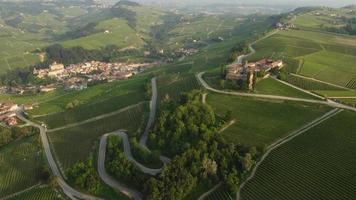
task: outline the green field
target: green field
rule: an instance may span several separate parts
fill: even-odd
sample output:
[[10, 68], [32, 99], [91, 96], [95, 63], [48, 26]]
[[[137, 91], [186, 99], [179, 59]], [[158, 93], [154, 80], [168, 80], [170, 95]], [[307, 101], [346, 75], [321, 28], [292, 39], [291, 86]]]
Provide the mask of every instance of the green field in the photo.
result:
[[42, 102], [39, 107], [29, 112], [34, 115], [40, 115], [68, 111], [67, 105], [72, 102], [77, 101], [82, 105], [89, 104], [99, 103], [107, 99], [115, 97], [127, 95], [131, 93], [142, 93], [144, 84], [149, 81], [146, 77], [136, 76], [129, 80], [120, 81], [109, 83], [96, 85], [89, 88], [83, 91], [78, 91], [62, 92], [60, 91], [52, 93], [46, 94], [41, 95], [38, 97], [26, 97], [26, 99], [36, 100], [37, 101]]
[[241, 192], [243, 200], [273, 199], [277, 200], [294, 199], [356, 199], [356, 179], [354, 178], [356, 175], [356, 159], [355, 154], [356, 136], [353, 132], [356, 128], [355, 120], [356, 114], [345, 111], [331, 119], [292, 140], [280, 147], [274, 150], [259, 167], [253, 179], [245, 185]]
[[278, 102], [256, 100], [227, 95], [213, 94], [209, 93], [207, 97], [207, 101], [213, 108], [216, 113], [222, 116], [228, 111], [232, 111], [233, 117], [237, 122], [227, 129], [222, 133], [227, 140], [242, 145], [256, 145], [262, 147], [269, 145], [279, 138], [280, 138], [297, 129], [320, 116], [328, 110], [328, 108], [322, 106], [308, 105], [303, 105], [285, 102]]
[[67, 199], [64, 195], [58, 192], [47, 186], [40, 186], [42, 187], [37, 187], [28, 191], [24, 193], [22, 193], [11, 198], [8, 199], [10, 200], [60, 200]]
[[347, 85], [356, 75], [356, 68], [350, 63], [356, 63], [356, 56], [347, 55], [339, 53], [327, 51], [320, 51], [320, 52], [306, 56], [305, 57], [305, 63], [301, 69], [300, 74], [328, 82], [343, 86], [347, 86]]
[[167, 76], [162, 76], [157, 80], [158, 90], [158, 105], [159, 105], [164, 102], [174, 101], [178, 100], [182, 93], [191, 91], [192, 90], [196, 89], [200, 89], [200, 86], [195, 76], [191, 75], [186, 77], [182, 77], [171, 75], [165, 75]]
[[34, 185], [38, 184], [40, 180], [39, 175], [40, 169], [44, 162], [43, 159], [41, 149], [37, 143], [38, 137], [36, 136], [32, 136], [27, 138], [14, 142], [0, 149], [0, 168], [1, 166], [0, 175], [0, 198], [16, 192], [22, 191], [23, 190]]
[[291, 87], [283, 84], [271, 78], [266, 78], [268, 79], [264, 79], [258, 82], [255, 87], [255, 92], [260, 94], [264, 94], [277, 95], [293, 97], [311, 99], [315, 99], [317, 98], [313, 96]]
[[[339, 85], [341, 86], [354, 87], [353, 80], [356, 75], [356, 69], [349, 63], [354, 63], [356, 60], [356, 48], [354, 45], [356, 41], [356, 37], [338, 34], [296, 30], [291, 30], [287, 31], [280, 31], [276, 34], [268, 38], [257, 43], [255, 46], [257, 53], [248, 59], [253, 60], [259, 59], [263, 57], [268, 58], [275, 58], [287, 60], [296, 59], [300, 60], [300, 63], [294, 62], [293, 66], [288, 66], [295, 69], [294, 71], [306, 76], [312, 77], [324, 81]], [[340, 78], [335, 78], [336, 76]]]
[[[136, 34], [135, 30], [130, 27], [125, 20], [115, 18], [107, 20], [101, 21], [96, 27], [96, 29], [101, 31], [99, 33], [95, 33], [88, 36], [83, 37], [63, 42], [61, 43], [65, 47], [71, 47], [80, 46], [87, 49], [98, 49], [110, 45], [115, 45], [121, 48], [138, 48], [143, 47], [144, 43], [140, 37]], [[106, 29], [110, 33], [105, 33]]]
[[148, 108], [147, 104], [142, 104], [133, 108], [118, 114], [102, 119], [71, 128], [64, 129], [54, 132], [48, 134], [50, 142], [55, 153], [57, 159], [62, 165], [64, 169], [67, 169], [77, 162], [86, 160], [93, 150], [93, 146], [95, 141], [99, 139], [103, 135], [107, 133], [121, 129], [127, 130], [130, 136], [134, 136], [137, 134], [137, 130], [145, 124], [146, 116], [146, 112]]
[[145, 100], [144, 92], [137, 92], [133, 93], [130, 93], [126, 95], [122, 95], [104, 100], [100, 102], [89, 104], [80, 105], [77, 107], [68, 110], [64, 112], [61, 112], [41, 117], [36, 118], [36, 120], [42, 121], [46, 123], [49, 128], [55, 128], [63, 126], [69, 124], [79, 122], [95, 117], [122, 109], [133, 104], [136, 104]]
[[203, 199], [206, 200], [231, 200], [235, 199], [234, 197], [230, 195], [226, 188], [222, 185], [219, 187]]
[[331, 90], [336, 91], [344, 91], [344, 89], [331, 85], [319, 82], [309, 79], [301, 77], [290, 75], [288, 75], [284, 81], [306, 90], [317, 91]]

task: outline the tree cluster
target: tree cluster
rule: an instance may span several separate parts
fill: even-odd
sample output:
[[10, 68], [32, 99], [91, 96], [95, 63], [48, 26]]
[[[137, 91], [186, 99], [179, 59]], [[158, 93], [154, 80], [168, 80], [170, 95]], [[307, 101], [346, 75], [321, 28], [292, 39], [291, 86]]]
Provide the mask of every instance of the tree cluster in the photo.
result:
[[39, 131], [37, 128], [33, 127], [26, 127], [22, 128], [16, 127], [11, 127], [10, 129], [6, 128], [1, 128], [0, 131], [0, 147], [4, 146], [4, 145], [8, 144], [13, 141], [16, 140], [32, 135], [33, 135], [40, 132]]
[[83, 162], [79, 162], [77, 163], [71, 168], [67, 171], [67, 176], [69, 181], [82, 189], [83, 189], [91, 193], [95, 194], [100, 190], [101, 184], [100, 179], [94, 166], [94, 162], [92, 158], [89, 158], [87, 161]]
[[137, 168], [132, 162], [128, 160], [123, 152], [123, 142], [121, 138], [114, 136], [109, 136], [107, 144], [106, 163], [106, 167], [109, 173], [119, 180], [131, 186], [133, 186], [139, 190], [143, 190], [143, 184], [147, 179], [146, 175]]
[[[231, 194], [236, 192], [243, 174], [250, 170], [254, 163], [257, 156], [257, 152], [255, 148], [240, 147], [233, 144], [227, 143], [217, 131], [218, 123], [214, 113], [209, 106], [200, 102], [200, 92], [195, 92], [183, 95], [178, 106], [171, 111], [163, 111], [158, 121], [150, 138], [150, 145], [159, 148], [171, 156], [176, 155], [172, 162], [166, 166], [158, 177], [153, 177], [145, 183], [144, 192], [147, 199], [158, 200], [164, 199], [171, 200], [184, 199], [186, 195], [194, 191], [195, 187], [205, 179], [212, 183], [222, 182], [228, 189]], [[231, 119], [231, 113], [229, 111], [224, 118]]]

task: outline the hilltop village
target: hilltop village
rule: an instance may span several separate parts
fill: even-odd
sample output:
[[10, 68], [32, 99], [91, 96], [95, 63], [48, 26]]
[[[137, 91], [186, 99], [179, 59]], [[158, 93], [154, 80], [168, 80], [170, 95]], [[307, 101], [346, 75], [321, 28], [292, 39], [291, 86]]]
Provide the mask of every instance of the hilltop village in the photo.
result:
[[[253, 85], [254, 81], [252, 81], [256, 78], [257, 74], [263, 72], [263, 74], [272, 70], [273, 69], [280, 69], [284, 67], [283, 62], [284, 61], [280, 60], [263, 59], [256, 62], [247, 62], [244, 64], [240, 64], [234, 63], [227, 66], [226, 79], [226, 80], [239, 81], [246, 82], [248, 83], [248, 87], [251, 91], [253, 89]], [[268, 73], [267, 76], [269, 75]]]
[[[62, 64], [54, 62], [48, 69], [34, 69], [33, 74], [39, 79], [53, 79], [63, 83], [66, 89], [71, 89], [82, 90], [87, 88], [87, 84], [92, 82], [99, 81], [106, 81], [111, 82], [115, 80], [122, 80], [127, 79], [143, 71], [148, 68], [152, 67], [158, 63], [140, 63], [136, 64], [116, 63], [108, 63], [96, 61], [87, 62], [76, 64], [72, 64], [66, 67]], [[47, 92], [53, 90], [53, 86], [51, 85], [46, 87], [42, 87], [41, 91]]]

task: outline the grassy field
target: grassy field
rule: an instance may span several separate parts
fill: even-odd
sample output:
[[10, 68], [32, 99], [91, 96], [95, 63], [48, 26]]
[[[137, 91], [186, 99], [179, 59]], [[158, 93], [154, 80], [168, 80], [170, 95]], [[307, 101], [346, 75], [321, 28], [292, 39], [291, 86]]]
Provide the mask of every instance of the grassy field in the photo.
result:
[[6, 146], [0, 149], [0, 168], [1, 166], [0, 175], [0, 198], [8, 195], [13, 193], [21, 191], [38, 183], [39, 183], [39, 174], [41, 166], [44, 163], [41, 150], [37, 141], [38, 140], [37, 136], [33, 136], [17, 141]]
[[37, 187], [19, 195], [18, 195], [8, 199], [10, 200], [62, 200], [67, 199], [64, 195], [58, 192], [47, 186], [43, 186], [41, 187]]
[[[44, 99], [41, 99], [42, 102], [39, 107], [29, 112], [34, 115], [40, 115], [59, 112], [63, 112], [68, 110], [67, 105], [77, 100], [81, 105], [99, 103], [107, 99], [120, 96], [127, 95], [131, 93], [142, 93], [143, 91], [144, 84], [149, 81], [146, 77], [139, 76], [135, 76], [133, 79], [109, 83], [96, 85], [89, 88], [83, 91], [73, 91], [65, 93], [60, 91], [57, 93], [47, 94], [51, 97], [40, 96]], [[40, 97], [37, 97], [36, 100], [38, 101]]]
[[85, 161], [93, 150], [93, 143], [101, 137], [104, 134], [121, 129], [127, 130], [129, 135], [133, 136], [137, 134], [138, 129], [144, 125], [146, 121], [146, 115], [148, 108], [148, 104], [142, 104], [138, 106], [113, 116], [71, 128], [69, 128], [49, 133], [49, 138], [57, 159], [62, 165], [64, 169], [68, 169], [70, 167], [76, 162], [80, 160]]
[[266, 78], [268, 79], [264, 79], [258, 82], [255, 87], [255, 92], [261, 94], [279, 95], [284, 96], [294, 97], [310, 99], [315, 99], [317, 98], [313, 96], [293, 88], [283, 84], [271, 78]]
[[356, 165], [355, 152], [356, 136], [351, 130], [356, 130], [355, 118], [356, 120], [356, 114], [345, 111], [338, 115], [278, 148], [271, 153], [257, 170], [255, 177], [248, 182], [242, 190], [242, 200], [274, 199], [276, 200], [283, 199], [356, 199], [356, 178], [356, 170], [354, 166]]
[[[101, 31], [99, 33], [95, 33], [88, 36], [83, 37], [76, 39], [63, 42], [62, 45], [65, 47], [69, 47], [80, 46], [87, 49], [98, 49], [104, 47], [108, 45], [115, 45], [121, 48], [128, 48], [126, 47], [135, 48], [140, 48], [144, 43], [140, 37], [136, 34], [135, 30], [130, 27], [125, 20], [120, 19], [116, 18], [102, 21], [96, 26], [96, 29]], [[106, 29], [110, 33], [105, 33]]]
[[263, 147], [272, 143], [277, 139], [286, 135], [290, 132], [299, 128], [305, 124], [317, 118], [329, 109], [325, 107], [312, 105], [304, 105], [282, 102], [263, 101], [238, 97], [232, 96], [208, 93], [207, 102], [212, 106], [216, 113], [222, 116], [228, 111], [232, 111], [233, 117], [237, 122], [222, 133], [227, 140], [237, 144], [258, 146]]

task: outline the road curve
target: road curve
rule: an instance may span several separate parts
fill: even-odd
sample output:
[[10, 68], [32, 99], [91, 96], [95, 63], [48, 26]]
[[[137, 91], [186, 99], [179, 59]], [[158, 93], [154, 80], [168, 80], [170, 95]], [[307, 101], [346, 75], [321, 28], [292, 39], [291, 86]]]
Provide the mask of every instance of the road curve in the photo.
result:
[[287, 136], [279, 140], [268, 146], [266, 151], [264, 155], [262, 157], [256, 164], [254, 168], [248, 178], [241, 184], [237, 193], [236, 194], [236, 200], [240, 200], [241, 196], [241, 191], [244, 186], [252, 179], [253, 179], [259, 167], [268, 156], [271, 152], [280, 146], [288, 142], [298, 136], [317, 126], [327, 120], [338, 114], [344, 110], [342, 109], [336, 108], [318, 118], [311, 122], [305, 125], [299, 129], [293, 132]]
[[44, 148], [46, 157], [50, 167], [53, 174], [57, 179], [57, 181], [59, 185], [62, 189], [65, 194], [72, 199], [79, 199], [93, 200], [97, 200], [101, 199], [87, 194], [82, 193], [76, 190], [67, 184], [64, 179], [57, 165], [51, 152], [51, 151], [48, 139], [46, 132], [46, 128], [31, 121], [27, 119], [23, 116], [23, 110], [19, 110], [18, 112], [17, 110], [17, 116], [18, 118], [31, 126], [38, 128], [40, 131], [40, 135], [43, 147]]
[[274, 95], [253, 94], [249, 93], [238, 92], [234, 92], [219, 90], [215, 89], [211, 87], [203, 80], [202, 75], [206, 72], [201, 72], [196, 75], [196, 76], [199, 81], [203, 86], [206, 89], [216, 93], [231, 95], [247, 97], [261, 98], [266, 99], [281, 100], [290, 101], [303, 102], [308, 103], [319, 104], [329, 106], [331, 107], [345, 109], [356, 112], [356, 108], [354, 107], [335, 102], [329, 99], [326, 100], [328, 101], [315, 100], [299, 98], [282, 96]]
[[[107, 143], [107, 137], [110, 135], [117, 135], [121, 137], [120, 132], [115, 133], [107, 134], [106, 134], [101, 137], [99, 150], [98, 157], [98, 172], [100, 177], [107, 185], [120, 191], [124, 194], [133, 199], [137, 200], [141, 200], [142, 198], [142, 194], [138, 191], [131, 189], [120, 183], [114, 179], [108, 174], [107, 174], [105, 166], [106, 151]], [[124, 140], [124, 144], [125, 142], [127, 140]]]
[[141, 137], [139, 142], [140, 146], [147, 150], [148, 150], [147, 145], [146, 145], [150, 129], [154, 123], [156, 114], [157, 104], [157, 84], [156, 77], [155, 77], [151, 79], [152, 97], [151, 96], [150, 107], [150, 112], [148, 121], [146, 127], [142, 136]]

